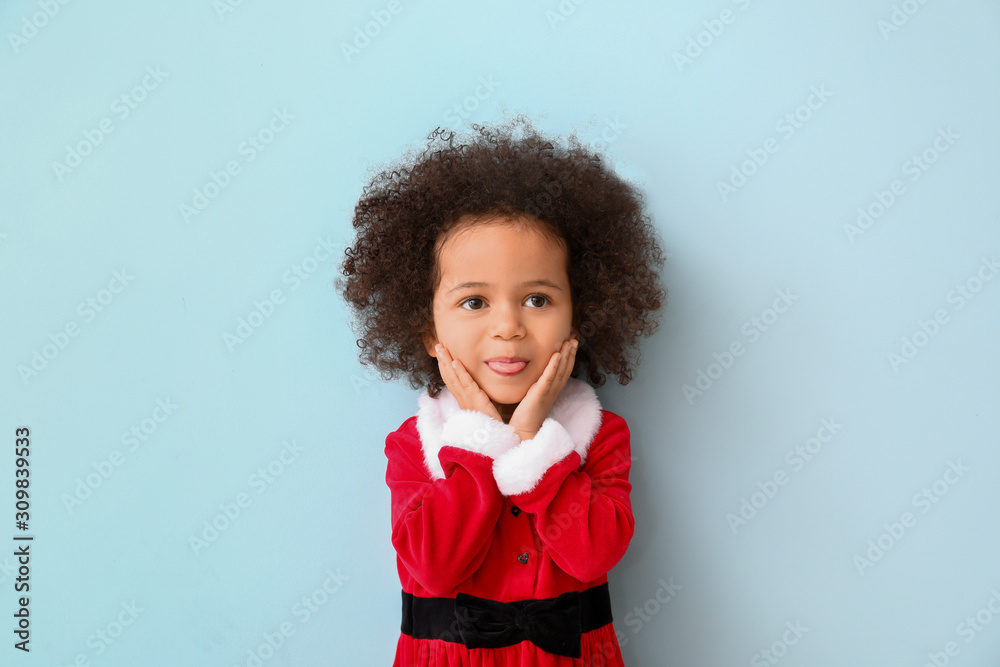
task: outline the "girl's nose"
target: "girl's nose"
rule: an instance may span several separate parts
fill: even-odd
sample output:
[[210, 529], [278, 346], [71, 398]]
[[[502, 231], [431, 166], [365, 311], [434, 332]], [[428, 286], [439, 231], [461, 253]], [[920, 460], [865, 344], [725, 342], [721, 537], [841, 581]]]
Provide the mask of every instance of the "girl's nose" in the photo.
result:
[[492, 335], [501, 337], [505, 339], [524, 335], [524, 328], [521, 311], [519, 307], [515, 305], [498, 305], [494, 307], [493, 320], [491, 323]]

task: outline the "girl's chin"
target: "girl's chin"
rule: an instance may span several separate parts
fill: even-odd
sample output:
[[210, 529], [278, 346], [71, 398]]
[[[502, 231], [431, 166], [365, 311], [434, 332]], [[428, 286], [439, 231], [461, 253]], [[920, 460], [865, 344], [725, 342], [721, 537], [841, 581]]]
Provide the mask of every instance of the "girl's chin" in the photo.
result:
[[511, 412], [525, 397], [528, 389], [537, 378], [530, 378], [522, 374], [513, 378], [503, 378], [483, 377], [480, 386], [494, 404], [498, 406], [498, 411], [500, 405], [505, 406]]
[[501, 413], [505, 412], [511, 413], [524, 398], [524, 395], [516, 392], [504, 391], [492, 391], [487, 393], [491, 400]]
[[492, 401], [499, 411], [503, 412], [505, 410], [508, 412], [512, 412], [523, 399], [524, 397], [509, 396], [490, 394], [491, 401]]

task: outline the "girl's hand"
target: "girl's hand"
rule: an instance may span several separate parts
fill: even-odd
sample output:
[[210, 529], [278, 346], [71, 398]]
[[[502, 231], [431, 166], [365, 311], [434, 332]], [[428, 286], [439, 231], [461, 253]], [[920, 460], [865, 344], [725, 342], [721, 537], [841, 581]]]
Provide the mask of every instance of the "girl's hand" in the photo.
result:
[[564, 341], [560, 351], [553, 354], [541, 376], [530, 388], [511, 416], [509, 423], [517, 433], [521, 440], [529, 440], [535, 437], [543, 422], [547, 418], [556, 398], [565, 385], [573, 369], [578, 342], [575, 338]]
[[503, 423], [503, 421], [497, 409], [488, 396], [478, 385], [459, 360], [453, 360], [450, 354], [442, 344], [438, 343], [435, 347], [441, 375], [449, 390], [456, 399], [461, 409], [478, 411]]

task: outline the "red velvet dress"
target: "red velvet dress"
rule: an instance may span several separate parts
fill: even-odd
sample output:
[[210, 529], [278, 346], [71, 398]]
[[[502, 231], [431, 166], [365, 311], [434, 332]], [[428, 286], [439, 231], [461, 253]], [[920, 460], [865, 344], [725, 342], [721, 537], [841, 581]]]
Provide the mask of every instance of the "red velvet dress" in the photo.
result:
[[[460, 592], [502, 602], [556, 597], [570, 591], [584, 591], [607, 582], [607, 572], [622, 558], [633, 535], [629, 474], [631, 462], [629, 431], [624, 418], [602, 409], [591, 385], [570, 377], [541, 429], [532, 440], [521, 442], [510, 426], [475, 411], [461, 410], [446, 387], [435, 400], [425, 390], [420, 399], [420, 412], [387, 436], [385, 451], [388, 461], [386, 480], [391, 492], [392, 538], [402, 590], [419, 598], [455, 598]], [[623, 666], [615, 629], [611, 622], [580, 634], [581, 657], [574, 658], [547, 652], [528, 640], [497, 648], [468, 648], [459, 640], [416, 638], [401, 631], [394, 666]]]

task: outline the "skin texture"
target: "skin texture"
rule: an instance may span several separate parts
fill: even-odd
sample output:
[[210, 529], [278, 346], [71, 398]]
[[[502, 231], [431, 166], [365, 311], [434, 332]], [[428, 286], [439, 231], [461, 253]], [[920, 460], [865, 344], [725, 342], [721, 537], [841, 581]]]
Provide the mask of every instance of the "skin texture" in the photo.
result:
[[[462, 409], [476, 410], [511, 425], [523, 441], [535, 436], [572, 371], [578, 342], [572, 322], [573, 311], [565, 245], [540, 232], [528, 219], [516, 220], [495, 216], [459, 225], [441, 242], [437, 260], [441, 276], [433, 296], [433, 323], [422, 339], [429, 355], [436, 357], [442, 378]], [[485, 364], [486, 359], [505, 356], [528, 359], [527, 367], [511, 378], [498, 375]], [[550, 281], [554, 286], [521, 284], [538, 280]], [[480, 282], [488, 285], [456, 288], [467, 282]]]

